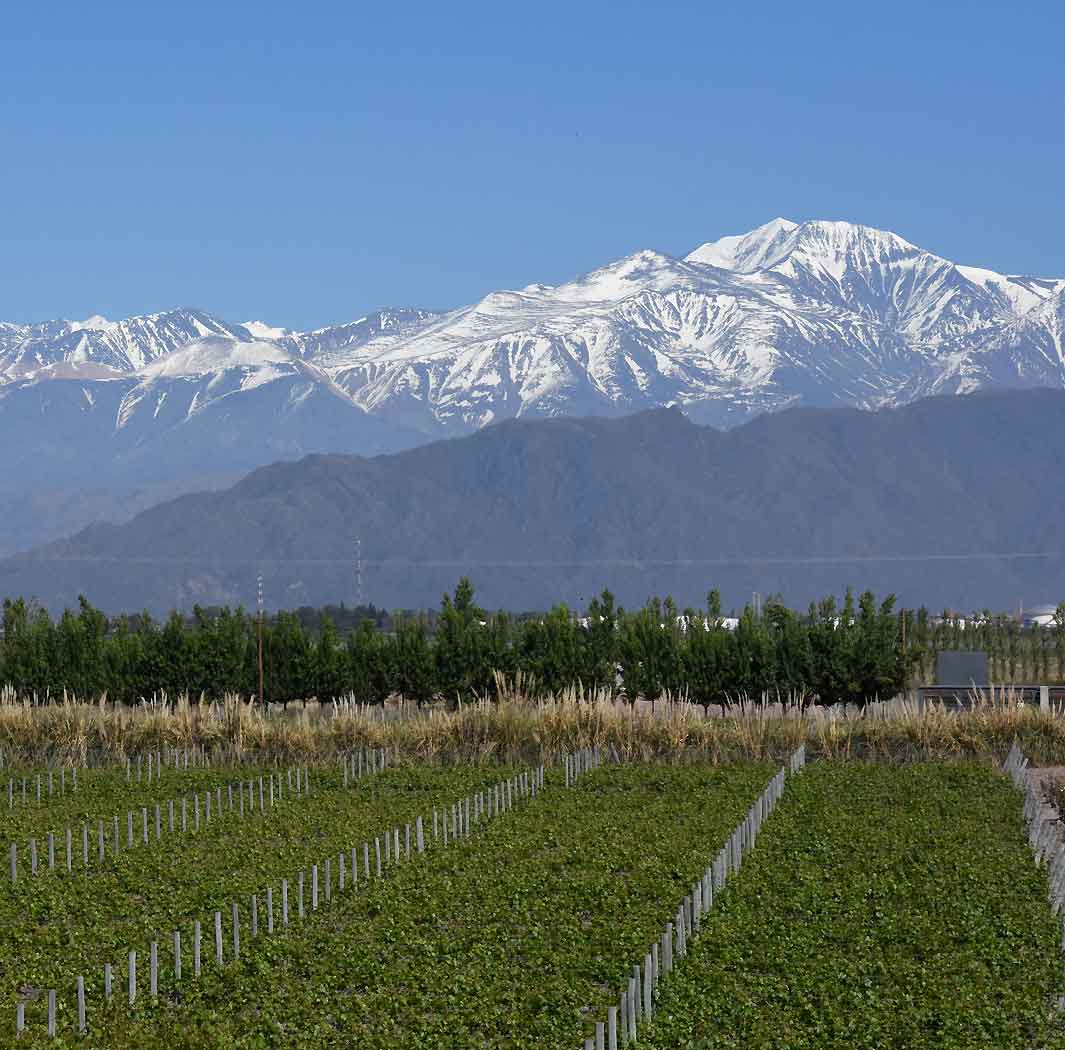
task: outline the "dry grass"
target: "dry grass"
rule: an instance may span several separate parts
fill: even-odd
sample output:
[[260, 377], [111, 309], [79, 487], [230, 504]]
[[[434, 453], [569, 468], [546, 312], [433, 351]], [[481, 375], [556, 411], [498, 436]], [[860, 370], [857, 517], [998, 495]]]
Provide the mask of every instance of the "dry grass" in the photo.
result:
[[1034, 764], [1065, 764], [1065, 715], [1061, 712], [1040, 713], [1009, 698], [996, 704], [976, 694], [971, 710], [956, 712], [937, 706], [919, 712], [913, 700], [897, 700], [857, 710], [796, 709], [768, 702], [738, 704], [726, 713], [672, 700], [632, 705], [574, 692], [551, 701], [533, 700], [518, 688], [505, 693], [500, 702], [477, 702], [455, 710], [421, 709], [395, 702], [373, 709], [353, 702], [309, 703], [264, 712], [232, 696], [219, 703], [195, 702], [184, 696], [171, 706], [165, 698], [129, 709], [101, 699], [89, 704], [69, 697], [46, 705], [0, 692], [0, 745], [7, 765], [98, 764], [165, 747], [201, 749], [223, 761], [250, 757], [263, 762], [332, 761], [338, 753], [367, 746], [385, 746], [408, 758], [437, 763], [527, 761], [595, 745], [626, 759], [703, 760], [722, 762], [744, 758], [781, 760], [805, 741], [811, 756], [907, 761], [923, 758], [1003, 757], [1016, 736]]

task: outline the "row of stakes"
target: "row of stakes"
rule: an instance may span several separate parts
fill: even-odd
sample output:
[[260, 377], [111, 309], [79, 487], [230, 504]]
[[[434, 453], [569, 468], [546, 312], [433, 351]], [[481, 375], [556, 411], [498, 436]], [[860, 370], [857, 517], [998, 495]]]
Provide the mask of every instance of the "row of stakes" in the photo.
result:
[[[6, 769], [21, 766], [19, 762], [14, 762], [10, 761], [5, 750], [0, 748], [0, 769]], [[83, 759], [75, 761], [66, 761], [60, 764], [46, 764], [51, 768], [58, 768], [60, 765], [68, 767], [79, 767], [86, 768], [86, 764]]]
[[1002, 768], [1018, 789], [1024, 792], [1023, 816], [1028, 834], [1028, 841], [1037, 866], [1046, 868], [1049, 887], [1049, 897], [1054, 914], [1062, 916], [1063, 928], [1061, 947], [1065, 951], [1065, 915], [1061, 914], [1065, 906], [1065, 838], [1059, 818], [1043, 804], [1028, 772], [1028, 759], [1022, 753], [1015, 739]]
[[[49, 769], [46, 774], [37, 774], [35, 800], [39, 804], [54, 797], [58, 791], [59, 797], [65, 797], [67, 793], [67, 767], [60, 767], [58, 779], [53, 769]], [[13, 808], [20, 797], [23, 805], [27, 804], [34, 799], [33, 791], [28, 790], [28, 786], [32, 781], [32, 777], [21, 777], [21, 796], [16, 789], [16, 778], [9, 778], [7, 791], [9, 810]], [[71, 767], [72, 792], [76, 793], [78, 789], [78, 767]], [[45, 794], [45, 784], [48, 789]]]
[[[654, 1015], [660, 983], [687, 953], [690, 940], [699, 933], [703, 916], [712, 908], [715, 898], [730, 877], [739, 871], [744, 858], [754, 846], [763, 824], [784, 793], [788, 771], [782, 766], [735, 829], [728, 840], [679, 906], [674, 921], [667, 922], [659, 938], [644, 955], [643, 964], [635, 963], [617, 1004], [608, 1007], [606, 1021], [595, 1021], [595, 1035], [585, 1039], [584, 1050], [615, 1050], [636, 1040], [638, 1028], [650, 1022]], [[804, 768], [806, 761], [805, 744], [790, 756], [788, 768], [795, 775]]]
[[[198, 768], [207, 766], [206, 754], [198, 750], [168, 748], [127, 758], [125, 764], [127, 782], [159, 781], [164, 768], [180, 769]], [[9, 809], [13, 809], [18, 801], [24, 805], [33, 802], [41, 804], [53, 798], [66, 796], [68, 780], [67, 776], [68, 766], [64, 765], [34, 775], [8, 778], [7, 794]], [[72, 793], [77, 793], [79, 768], [87, 770], [86, 766], [73, 765], [69, 767]], [[17, 789], [21, 780], [21, 790]]]
[[[433, 809], [433, 839], [446, 847], [470, 836], [477, 824], [510, 811], [516, 800], [535, 798], [544, 787], [544, 766], [539, 766], [451, 804], [450, 809]], [[419, 854], [425, 853], [425, 829], [420, 815], [414, 825], [406, 824], [402, 841], [398, 826], [373, 840], [373, 853], [368, 841], [361, 845], [363, 881], [369, 881], [372, 872], [379, 879], [385, 870], [412, 856], [412, 848]], [[225, 965], [225, 941], [231, 940], [231, 962], [240, 960], [242, 923], [239, 904], [230, 903], [230, 938], [224, 936], [222, 911], [213, 914], [213, 941], [215, 965], [220, 969]], [[321, 865], [310, 865], [310, 911], [316, 912], [322, 899], [328, 903], [333, 897], [332, 856]], [[350, 857], [344, 852], [337, 854], [338, 893], [359, 887], [359, 848], [351, 847]], [[568, 787], [578, 775], [599, 765], [598, 753], [585, 751], [565, 758]], [[127, 959], [126, 985], [128, 1004], [134, 1007], [138, 998], [138, 952], [130, 950]], [[76, 977], [76, 1032], [87, 1033], [87, 996], [84, 976]], [[149, 948], [149, 996], [154, 1000], [159, 994], [159, 942], [152, 941]], [[201, 922], [193, 923], [192, 946], [193, 977], [201, 976], [203, 961], [203, 942]], [[172, 975], [175, 986], [182, 981], [183, 953], [180, 930], [171, 934], [173, 957]], [[306, 868], [298, 872], [295, 897], [296, 914], [300, 920], [306, 918]], [[54, 988], [47, 991], [47, 1030], [50, 1037], [58, 1034], [57, 993]], [[275, 933], [275, 901], [272, 887], [267, 887], [264, 898], [265, 925], [267, 936]], [[260, 936], [259, 894], [249, 897], [249, 933], [252, 940]], [[283, 929], [290, 925], [289, 880], [281, 880], [280, 924]], [[104, 999], [111, 1002], [114, 994], [114, 970], [110, 963], [104, 965], [103, 981]], [[16, 1003], [16, 1035], [20, 1037], [27, 1031], [24, 1001]]]
[[[67, 793], [67, 766], [61, 766], [58, 770], [50, 768], [44, 773], [21, 777], [21, 791], [16, 790], [17, 778], [9, 778], [7, 791], [9, 810], [13, 808], [18, 800], [24, 805], [34, 801], [39, 805], [55, 797], [65, 797]], [[148, 783], [160, 780], [164, 765], [174, 768], [189, 768], [190, 752], [170, 749], [163, 751], [148, 752], [146, 764], [143, 755], [137, 755], [135, 763], [131, 757], [127, 757], [125, 766], [127, 783], [140, 782], [146, 779]], [[72, 793], [77, 793], [79, 766], [70, 766]], [[193, 752], [193, 768], [196, 768], [196, 754]], [[35, 778], [35, 793], [29, 789]], [[164, 756], [169, 756], [169, 762], [165, 762]]]
[[[78, 791], [78, 770], [88, 771], [89, 767], [85, 762], [48, 767], [47, 772], [18, 777], [9, 777], [7, 789], [9, 810], [19, 802], [26, 804], [34, 801], [39, 804], [56, 796], [63, 797], [67, 791], [67, 770], [71, 772], [72, 792]], [[210, 767], [210, 756], [201, 748], [186, 749], [166, 748], [139, 754], [135, 757], [127, 756], [125, 762], [127, 782], [160, 779], [163, 768], [184, 770]], [[7, 765], [0, 750], [0, 769]], [[29, 788], [36, 781], [36, 792]], [[21, 792], [17, 787], [21, 780]]]
[[[154, 804], [154, 814], [150, 815], [148, 806], [141, 807], [139, 829], [135, 829], [134, 810], [127, 811], [125, 844], [123, 848], [119, 815], [112, 815], [110, 830], [103, 818], [96, 821], [96, 862], [102, 864], [106, 857], [109, 838], [114, 858], [140, 844], [149, 844], [152, 829], [156, 841], [161, 840], [164, 832], [163, 809], [167, 809], [166, 827], [169, 834], [200, 830], [202, 809], [205, 823], [211, 823], [213, 813], [216, 819], [224, 812], [223, 787], [219, 786], [201, 796], [198, 792], [188, 796]], [[255, 812], [257, 799], [259, 812], [284, 800], [286, 779], [290, 796], [304, 797], [310, 793], [310, 776], [306, 767], [289, 767], [284, 777], [280, 772], [225, 784], [229, 813], [237, 812], [241, 818]], [[369, 774], [381, 772], [389, 764], [385, 749], [375, 749], [341, 756], [345, 788]], [[57, 866], [57, 841], [55, 833], [49, 832], [46, 841], [47, 868], [39, 854], [37, 838], [30, 837], [28, 843], [28, 864], [30, 876], [35, 877], [43, 871], [54, 872]], [[81, 867], [88, 872], [91, 854], [89, 822], [81, 823]], [[65, 828], [65, 869], [73, 873], [75, 852], [73, 828]], [[19, 880], [19, 845], [12, 842], [9, 847], [10, 882], [13, 886]]]
[[581, 749], [574, 753], [567, 753], [562, 756], [562, 763], [564, 775], [564, 784], [567, 788], [574, 785], [579, 775], [598, 768], [602, 764], [601, 753], [598, 747]]
[[[8, 778], [8, 802], [10, 810], [18, 803], [27, 804], [34, 801], [39, 804], [58, 795], [65, 796], [67, 789], [67, 771], [71, 773], [72, 789], [75, 793], [78, 788], [78, 773], [91, 771], [88, 763], [82, 761], [51, 766], [43, 773]], [[125, 757], [126, 781], [160, 780], [163, 769], [183, 770], [212, 768], [213, 755], [201, 746], [190, 748], [165, 748]], [[0, 769], [11, 766], [0, 749]], [[236, 760], [254, 762], [254, 753]], [[229, 764], [234, 761], [234, 756], [218, 756]], [[35, 781], [36, 791], [31, 789]], [[21, 781], [21, 791], [17, 788]]]

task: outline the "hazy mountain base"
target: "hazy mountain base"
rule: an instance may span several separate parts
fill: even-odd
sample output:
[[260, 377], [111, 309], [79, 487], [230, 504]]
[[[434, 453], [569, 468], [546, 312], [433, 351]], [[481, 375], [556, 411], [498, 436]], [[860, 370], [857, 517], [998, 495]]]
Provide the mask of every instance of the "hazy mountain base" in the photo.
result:
[[92, 519], [122, 522], [158, 502], [189, 492], [227, 487], [258, 466], [281, 460], [296, 460], [312, 452], [344, 450], [365, 455], [413, 447], [424, 439], [400, 426], [372, 417], [315, 377], [297, 372], [228, 397], [216, 389], [197, 412], [186, 414], [184, 406], [202, 383], [183, 377], [155, 382], [149, 397], [142, 397], [134, 379], [95, 384], [90, 401], [82, 381], [57, 379], [45, 384], [19, 384], [0, 390], [0, 446], [5, 450], [0, 496], [4, 512], [0, 530], [0, 556], [15, 553], [70, 533]]
[[[1047, 559], [1032, 559], [1027, 575], [1018, 561], [981, 559], [968, 562], [874, 561], [795, 565], [750, 562], [743, 565], [621, 566], [569, 567], [562, 565], [504, 568], [457, 562], [450, 566], [364, 564], [364, 575], [374, 597], [395, 608], [426, 608], [454, 586], [460, 575], [473, 575], [479, 599], [489, 608], [549, 608], [560, 601], [579, 611], [605, 585], [625, 607], [638, 607], [648, 595], [673, 595], [681, 607], [705, 599], [706, 587], [717, 586], [726, 597], [726, 610], [738, 611], [756, 592], [784, 595], [789, 604], [803, 608], [810, 601], [853, 584], [881, 594], [899, 592], [905, 597], [930, 593], [955, 597], [931, 602], [931, 608], [971, 609], [1016, 607], [1019, 595], [1065, 592], [1065, 572], [1047, 575]], [[0, 566], [0, 587], [4, 594], [28, 594], [55, 611], [77, 604], [78, 594], [103, 595], [108, 612], [144, 607], [159, 616], [171, 608], [224, 604], [255, 607], [257, 572], [264, 571], [272, 606], [289, 607], [354, 590], [352, 562], [293, 565], [250, 560], [238, 564], [191, 560], [170, 562], [88, 561], [42, 562], [18, 559]], [[986, 598], [998, 594], [999, 602]]]
[[1060, 472], [1065, 392], [1031, 391], [937, 398], [882, 412], [799, 409], [771, 415], [725, 433], [693, 425], [676, 410], [657, 410], [622, 419], [511, 421], [462, 438], [376, 458], [314, 456], [257, 470], [228, 491], [186, 496], [144, 512], [124, 526], [92, 526], [70, 539], [0, 563], [0, 593], [36, 596], [52, 610], [72, 603], [80, 592], [108, 611], [254, 601], [255, 573], [263, 571], [272, 608], [353, 599], [353, 540], [362, 537], [367, 597], [387, 607], [433, 607], [461, 574], [472, 576], [484, 606], [529, 609], [565, 600], [580, 606], [607, 585], [628, 605], [670, 592], [681, 605], [702, 600], [711, 585], [721, 588], [726, 606], [744, 604], [754, 589], [798, 606], [848, 585], [897, 594], [905, 605], [1006, 608], [1065, 594], [1065, 489]]

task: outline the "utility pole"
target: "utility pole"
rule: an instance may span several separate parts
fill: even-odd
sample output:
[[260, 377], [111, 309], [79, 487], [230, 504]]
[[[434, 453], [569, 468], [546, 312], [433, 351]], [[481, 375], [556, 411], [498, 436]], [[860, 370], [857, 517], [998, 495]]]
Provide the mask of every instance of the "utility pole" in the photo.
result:
[[264, 603], [263, 598], [263, 577], [260, 572], [257, 581], [258, 632], [258, 677], [259, 683], [258, 694], [260, 709], [263, 709], [264, 697], [263, 635]]
[[355, 543], [355, 572], [356, 594], [356, 608], [362, 607], [363, 602], [363, 570], [361, 552], [361, 538], [356, 536]]

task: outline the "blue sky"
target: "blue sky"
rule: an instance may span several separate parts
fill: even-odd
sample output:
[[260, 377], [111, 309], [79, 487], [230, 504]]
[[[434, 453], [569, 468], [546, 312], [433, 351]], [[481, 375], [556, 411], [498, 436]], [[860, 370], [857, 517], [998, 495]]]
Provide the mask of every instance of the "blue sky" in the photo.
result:
[[4, 251], [0, 263], [0, 319], [27, 321], [102, 313], [112, 317], [191, 304], [229, 318], [307, 327], [348, 319], [379, 305], [456, 306], [499, 288], [561, 281], [642, 247], [682, 254], [705, 240], [751, 228], [773, 217], [847, 219], [885, 227], [949, 258], [1002, 270], [1065, 276], [1065, 136], [1062, 132], [1064, 4], [1035, 2], [1014, 8], [978, 3], [862, 4], [408, 3], [101, 3], [12, 4], [5, 10], [0, 85]]

